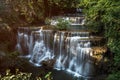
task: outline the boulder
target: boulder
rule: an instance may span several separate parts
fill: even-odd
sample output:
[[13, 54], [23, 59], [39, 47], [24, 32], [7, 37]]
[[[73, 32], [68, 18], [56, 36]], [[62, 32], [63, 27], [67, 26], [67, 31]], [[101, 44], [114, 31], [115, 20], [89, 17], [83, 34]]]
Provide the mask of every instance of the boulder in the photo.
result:
[[54, 59], [50, 59], [46, 61], [42, 61], [42, 63], [41, 63], [44, 68], [50, 70], [48, 69], [53, 69], [55, 61]]

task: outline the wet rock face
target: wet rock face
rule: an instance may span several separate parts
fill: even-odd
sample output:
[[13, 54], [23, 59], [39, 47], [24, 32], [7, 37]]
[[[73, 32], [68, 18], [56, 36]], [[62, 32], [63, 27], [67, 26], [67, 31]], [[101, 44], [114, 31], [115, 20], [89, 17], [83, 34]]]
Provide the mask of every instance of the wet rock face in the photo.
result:
[[41, 63], [44, 68], [48, 70], [53, 69], [55, 63], [55, 59], [50, 59], [46, 61], [42, 61]]
[[107, 48], [105, 47], [94, 47], [93, 49], [93, 53], [92, 57], [95, 58], [97, 63], [103, 59], [105, 52], [106, 54]]

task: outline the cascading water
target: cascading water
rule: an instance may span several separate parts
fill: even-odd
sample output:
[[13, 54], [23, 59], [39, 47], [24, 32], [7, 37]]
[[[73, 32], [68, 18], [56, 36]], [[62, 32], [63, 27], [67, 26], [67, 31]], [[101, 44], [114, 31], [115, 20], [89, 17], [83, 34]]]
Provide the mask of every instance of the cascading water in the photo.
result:
[[[42, 61], [47, 61], [51, 59], [54, 59], [55, 61], [54, 68], [58, 70], [65, 70], [72, 73], [76, 76], [88, 76], [88, 77], [94, 74], [94, 65], [92, 61], [91, 60], [92, 51], [91, 47], [91, 43], [89, 39], [90, 35], [89, 36], [89, 32], [81, 32], [63, 31], [56, 31], [56, 32], [52, 30], [44, 30], [40, 29], [34, 30], [30, 30], [29, 33], [23, 32], [26, 31], [22, 27], [23, 31], [18, 31], [18, 37], [17, 50], [23, 53], [27, 51], [23, 48], [28, 49], [27, 52], [29, 56], [29, 61], [35, 65], [36, 66], [40, 66]], [[21, 30], [21, 29], [22, 28], [18, 29]]]

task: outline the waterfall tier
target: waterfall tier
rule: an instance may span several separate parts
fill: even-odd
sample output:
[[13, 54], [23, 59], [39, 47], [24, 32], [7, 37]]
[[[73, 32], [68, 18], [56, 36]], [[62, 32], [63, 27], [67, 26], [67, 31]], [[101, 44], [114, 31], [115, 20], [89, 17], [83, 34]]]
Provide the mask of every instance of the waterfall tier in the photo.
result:
[[95, 71], [94, 65], [94, 61], [92, 58], [93, 52], [92, 48], [97, 45], [93, 43], [96, 41], [98, 41], [97, 42], [102, 39], [101, 37], [97, 37], [93, 36], [90, 35], [90, 32], [86, 31], [76, 31], [78, 32], [72, 31], [60, 31], [46, 30], [42, 30], [42, 28], [25, 28], [23, 27], [18, 29], [18, 39], [16, 47], [19, 52], [23, 55], [27, 55], [29, 57], [29, 61], [35, 65], [36, 66], [41, 66], [41, 63], [44, 61], [48, 61], [52, 59], [56, 60], [55, 61], [54, 68], [60, 70], [65, 70], [72, 73], [77, 76], [78, 75], [90, 77], [90, 76], [94, 75]]

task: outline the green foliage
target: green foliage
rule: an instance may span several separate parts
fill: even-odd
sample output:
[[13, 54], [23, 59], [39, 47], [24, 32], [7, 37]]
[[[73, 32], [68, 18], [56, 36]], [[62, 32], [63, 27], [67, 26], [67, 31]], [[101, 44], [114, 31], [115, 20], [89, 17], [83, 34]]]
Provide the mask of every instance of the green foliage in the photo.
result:
[[119, 80], [120, 78], [120, 71], [118, 72], [116, 72], [108, 76], [106, 80]]
[[[110, 64], [114, 65], [110, 67], [113, 67], [109, 69], [113, 69], [113, 74], [110, 75], [108, 79], [109, 80], [119, 80], [120, 78], [119, 76], [120, 72], [119, 73], [120, 66], [119, 61], [120, 63], [120, 37], [119, 39], [120, 35], [120, 1], [118, 0], [82, 0], [80, 6], [85, 8], [84, 13], [86, 14], [87, 24], [91, 28], [98, 28], [98, 31], [100, 27], [103, 30], [100, 32], [104, 32], [105, 34], [106, 39], [108, 40], [107, 43], [108, 47], [109, 47], [112, 53], [114, 53], [114, 56], [113, 63]], [[114, 73], [115, 72], [117, 73]]]
[[[32, 73], [30, 73], [20, 72], [19, 69], [16, 69], [16, 70], [15, 74], [12, 74], [9, 69], [7, 71], [6, 69], [6, 74], [4, 76], [0, 75], [0, 80], [31, 80], [32, 79], [31, 76], [32, 78]], [[52, 80], [51, 73], [52, 72], [48, 72], [44, 77], [44, 78], [37, 76], [36, 79], [33, 80]]]
[[51, 72], [50, 72], [44, 76], [46, 77], [44, 78], [49, 78], [49, 77], [51, 74]]
[[69, 21], [65, 20], [61, 18], [60, 18], [56, 21], [58, 21], [57, 25], [55, 27], [60, 30], [66, 30], [70, 25]]
[[50, 25], [51, 21], [50, 18], [46, 18], [45, 20], [45, 24], [48, 25]]
[[32, 73], [27, 73], [19, 72], [18, 68], [17, 70], [16, 68], [16, 73], [14, 74], [10, 73], [10, 70], [6, 70], [6, 75], [4, 76], [0, 76], [0, 80], [30, 80], [31, 74]]
[[36, 19], [34, 18], [41, 19], [43, 18], [44, 9], [43, 8], [43, 1], [41, 0], [36, 0], [38, 1], [32, 0], [14, 0], [10, 1], [12, 0], [7, 0], [7, 2], [11, 7], [12, 5], [12, 7], [11, 11], [15, 13], [12, 13], [16, 15], [11, 15], [12, 18], [13, 16], [14, 20], [16, 18], [17, 20], [17, 17], [20, 18], [26, 19], [24, 20], [28, 22], [29, 23], [31, 23]]

